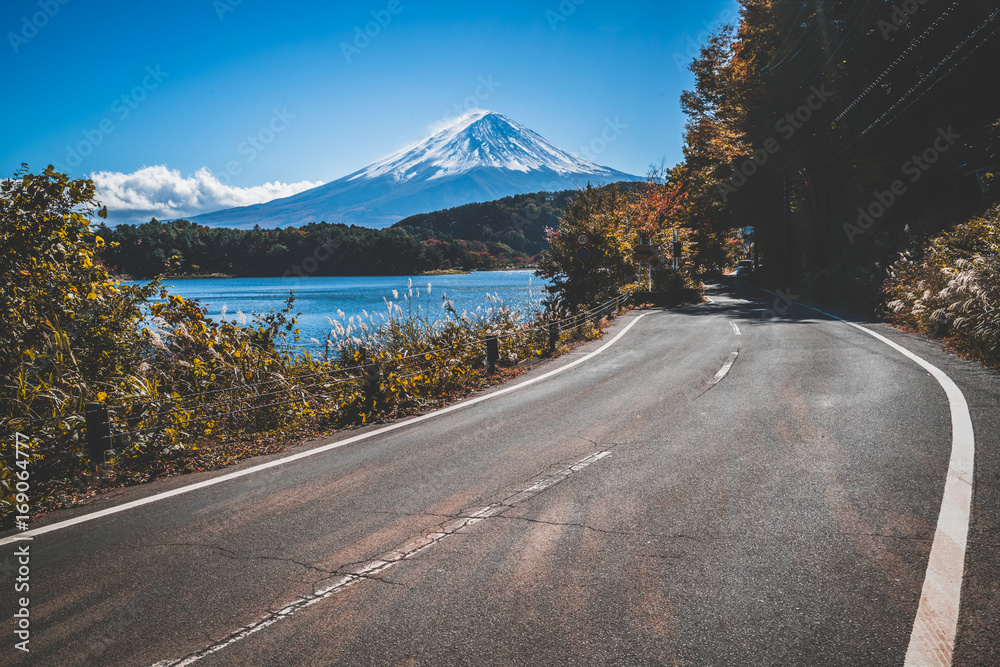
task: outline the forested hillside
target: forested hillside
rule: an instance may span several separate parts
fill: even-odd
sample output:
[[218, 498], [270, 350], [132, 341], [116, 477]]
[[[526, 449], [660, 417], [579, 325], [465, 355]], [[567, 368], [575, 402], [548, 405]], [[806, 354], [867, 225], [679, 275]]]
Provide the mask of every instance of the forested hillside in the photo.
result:
[[556, 227], [565, 205], [576, 195], [575, 191], [523, 195], [410, 217], [387, 229], [378, 230], [339, 224], [317, 223], [295, 228], [241, 230], [200, 225], [185, 220], [162, 222], [155, 220], [141, 225], [101, 226], [97, 231], [107, 244], [100, 256], [115, 273], [137, 277], [151, 277], [165, 271], [184, 275], [221, 274], [245, 276], [410, 274], [433, 270], [458, 269], [468, 270], [528, 266], [547, 245], [545, 227]]
[[[537, 193], [513, 196], [485, 203], [476, 203], [431, 213], [415, 215], [396, 223], [392, 228], [403, 230], [409, 235], [424, 241], [436, 239], [449, 241], [455, 239], [502, 244], [525, 256], [532, 257], [549, 247], [545, 229], [555, 229], [563, 212], [578, 193], [571, 190], [554, 193]], [[642, 183], [622, 182], [616, 185], [621, 191], [638, 192], [644, 187]]]

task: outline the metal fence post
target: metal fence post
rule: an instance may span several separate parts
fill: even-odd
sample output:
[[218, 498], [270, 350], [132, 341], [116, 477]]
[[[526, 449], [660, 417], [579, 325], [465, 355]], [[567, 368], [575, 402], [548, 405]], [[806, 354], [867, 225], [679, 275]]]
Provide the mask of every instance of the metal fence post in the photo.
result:
[[377, 406], [380, 381], [380, 372], [378, 366], [373, 359], [366, 359], [367, 355], [367, 351], [361, 347], [361, 354], [363, 385], [363, 389], [365, 401], [373, 409]]
[[110, 417], [107, 406], [97, 402], [90, 402], [86, 404], [85, 416], [87, 435], [87, 447], [88, 455], [93, 465], [103, 464], [104, 453], [111, 448], [111, 440]]
[[548, 343], [550, 352], [554, 353], [555, 351], [559, 333], [559, 328], [557, 323], [554, 322], [549, 324], [549, 339]]
[[499, 352], [498, 337], [494, 335], [486, 337], [486, 346], [488, 366], [488, 371], [490, 375], [496, 372], [496, 365], [499, 358]]

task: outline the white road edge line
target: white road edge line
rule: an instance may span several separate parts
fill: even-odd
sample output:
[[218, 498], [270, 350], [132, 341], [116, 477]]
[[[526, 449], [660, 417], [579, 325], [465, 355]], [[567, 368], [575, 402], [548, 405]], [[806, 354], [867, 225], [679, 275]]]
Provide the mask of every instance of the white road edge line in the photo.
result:
[[90, 521], [191, 492], [320, 454], [386, 433], [404, 428], [418, 423], [484, 402], [526, 387], [568, 370], [604, 352], [617, 342], [648, 313], [642, 313], [637, 316], [616, 336], [593, 352], [556, 369], [512, 386], [403, 421], [398, 422], [379, 429], [337, 441], [303, 452], [214, 478], [94, 512], [19, 533], [0, 539], [0, 546], [9, 544]]
[[715, 375], [711, 383], [713, 385], [717, 384], [727, 376], [738, 357], [739, 351], [735, 351], [729, 354], [729, 357], [723, 367]]
[[396, 548], [345, 573], [324, 588], [296, 599], [278, 611], [271, 613], [257, 621], [243, 627], [221, 640], [183, 658], [162, 660], [151, 667], [185, 667], [222, 650], [251, 635], [289, 617], [298, 611], [330, 597], [351, 585], [385, 571], [401, 562], [410, 559], [454, 534], [485, 519], [492, 517], [525, 501], [609, 455], [610, 450], [593, 453], [496, 503], [489, 505], [466, 516], [460, 516], [438, 526], [437, 530], [411, 539]]
[[974, 473], [975, 443], [974, 429], [966, 398], [960, 389], [949, 376], [935, 366], [905, 348], [875, 332], [814, 307], [800, 304], [815, 311], [856, 328], [888, 345], [919, 365], [934, 377], [945, 391], [950, 405], [953, 439], [949, 465], [940, 511], [919, 604], [903, 667], [946, 667], [952, 664], [960, 606], [960, 600], [971, 508]]

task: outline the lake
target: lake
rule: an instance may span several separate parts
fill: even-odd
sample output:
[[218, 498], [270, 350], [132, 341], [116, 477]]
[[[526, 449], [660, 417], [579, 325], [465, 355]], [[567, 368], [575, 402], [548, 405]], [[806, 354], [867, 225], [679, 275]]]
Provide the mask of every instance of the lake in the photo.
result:
[[[323, 341], [332, 328], [326, 318], [338, 320], [338, 308], [348, 317], [362, 317], [365, 310], [369, 313], [386, 313], [386, 300], [399, 304], [404, 313], [420, 314], [434, 320], [444, 318], [443, 297], [450, 299], [458, 312], [484, 310], [490, 306], [487, 295], [496, 295], [507, 305], [526, 313], [540, 310], [546, 283], [530, 270], [475, 272], [469, 274], [428, 276], [247, 278], [166, 280], [169, 291], [186, 299], [199, 299], [212, 319], [219, 320], [225, 308], [225, 319], [235, 321], [241, 311], [248, 319], [252, 312], [264, 313], [271, 309], [280, 310], [292, 289], [296, 297], [293, 312], [302, 312], [297, 321], [305, 347], [312, 347], [311, 338]], [[410, 294], [409, 281], [412, 281], [412, 298]]]

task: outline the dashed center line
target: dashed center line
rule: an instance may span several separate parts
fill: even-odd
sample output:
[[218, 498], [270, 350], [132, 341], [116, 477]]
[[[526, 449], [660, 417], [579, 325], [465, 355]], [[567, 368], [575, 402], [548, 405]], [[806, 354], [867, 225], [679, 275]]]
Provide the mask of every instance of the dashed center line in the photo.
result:
[[609, 455], [610, 450], [593, 453], [562, 469], [549, 475], [532, 485], [466, 516], [460, 516], [438, 526], [437, 530], [411, 539], [392, 550], [345, 572], [324, 588], [296, 599], [281, 609], [235, 631], [225, 638], [183, 658], [163, 660], [156, 663], [151, 667], [181, 667], [195, 663], [293, 615], [297, 612], [332, 596], [355, 583], [375, 576], [439, 543], [450, 536], [483, 520], [495, 516], [522, 503]]
[[715, 375], [711, 383], [713, 385], [718, 383], [727, 376], [738, 357], [739, 351], [734, 351], [729, 356], [726, 363], [723, 366]]
[[736, 336], [741, 336], [741, 331], [737, 324], [734, 322], [730, 321], [730, 323], [733, 329]]

